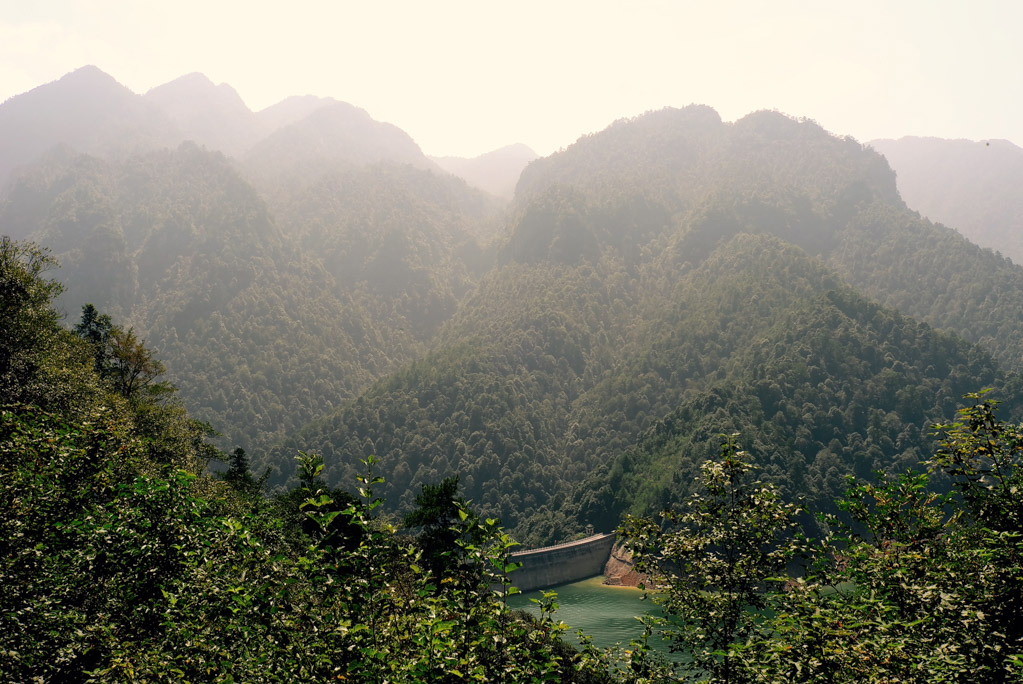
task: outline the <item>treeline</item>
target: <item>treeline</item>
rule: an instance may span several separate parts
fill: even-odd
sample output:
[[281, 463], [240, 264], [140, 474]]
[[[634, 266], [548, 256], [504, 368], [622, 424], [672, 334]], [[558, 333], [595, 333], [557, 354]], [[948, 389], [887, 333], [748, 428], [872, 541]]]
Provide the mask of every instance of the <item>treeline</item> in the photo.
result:
[[344, 481], [356, 474], [358, 461], [373, 453], [393, 479], [387, 497], [397, 509], [407, 508], [418, 485], [457, 472], [467, 495], [489, 515], [500, 517], [520, 542], [536, 544], [578, 533], [588, 524], [611, 531], [624, 512], [643, 513], [686, 495], [698, 465], [717, 449], [716, 435], [722, 430], [739, 432], [756, 456], [768, 459], [765, 476], [791, 496], [804, 496], [825, 511], [844, 490], [844, 475], [869, 476], [875, 469], [898, 471], [934, 448], [926, 427], [955, 412], [960, 396], [977, 387], [996, 386], [1011, 416], [1019, 410], [1019, 382], [978, 347], [865, 300], [816, 259], [774, 237], [742, 234], [718, 248], [699, 266], [671, 282], [631, 277], [621, 262], [608, 258], [575, 266], [510, 264], [488, 276], [440, 334], [445, 346], [375, 386], [333, 416], [314, 423], [285, 443], [275, 458], [301, 447], [323, 453], [331, 481]]
[[[4, 232], [43, 243], [61, 257], [70, 291], [58, 303], [73, 316], [86, 301], [136, 329], [157, 351], [194, 415], [219, 426], [222, 448], [243, 443], [259, 473], [269, 465], [273, 487], [290, 479], [293, 449], [308, 446], [323, 454], [330, 484], [349, 483], [367, 454], [376, 454], [390, 478], [386, 496], [391, 511], [407, 510], [418, 487], [456, 472], [469, 498], [531, 544], [565, 537], [587, 524], [578, 506], [588, 489], [609, 487], [590, 476], [613, 473], [648, 431], [713, 388], [760, 386], [744, 365], [764, 362], [751, 347], [772, 343], [780, 360], [788, 343], [776, 323], [800, 307], [828, 308], [822, 296], [849, 287], [893, 311], [978, 344], [1007, 371], [1019, 371], [1023, 277], [1017, 266], [919, 218], [901, 203], [885, 159], [851, 139], [833, 137], [815, 124], [764, 111], [727, 124], [706, 106], [663, 110], [618, 123], [526, 168], [514, 201], [507, 207], [400, 154], [371, 159], [339, 148], [316, 164], [265, 177], [248, 157], [234, 160], [191, 144], [110, 162], [60, 149], [14, 176], [0, 209]], [[824, 434], [829, 428], [860, 436], [876, 465], [903, 462], [928, 445], [913, 431], [951, 410], [954, 397], [977, 386], [998, 385], [1011, 415], [1016, 409], [1014, 388], [982, 368], [987, 362], [964, 348], [940, 347], [973, 360], [947, 362], [976, 382], [949, 380], [954, 389], [942, 388], [942, 362], [916, 363], [930, 342], [914, 344], [910, 357], [891, 352], [885, 325], [853, 345], [825, 339], [807, 323], [833, 324], [825, 315], [801, 321], [815, 343], [869, 356], [863, 362], [815, 363], [810, 388], [780, 385], [770, 416], [814, 417], [813, 439], [793, 436], [796, 428], [759, 432], [760, 446], [786, 451], [784, 471], [811, 485], [814, 500], [829, 501], [838, 479], [825, 473], [853, 471], [844, 437]], [[889, 446], [852, 419], [839, 423], [819, 414], [857, 415], [876, 408], [855, 385], [863, 368], [887, 389], [935, 388], [927, 407], [883, 408]], [[339, 134], [367, 117], [353, 110], [300, 129]], [[819, 457], [823, 476], [798, 477], [799, 461], [810, 467], [825, 450], [839, 458]], [[732, 423], [749, 427], [762, 421], [736, 404]], [[678, 457], [691, 470], [712, 446]], [[665, 483], [652, 481], [643, 496], [652, 505]], [[317, 150], [299, 145], [296, 162]]]

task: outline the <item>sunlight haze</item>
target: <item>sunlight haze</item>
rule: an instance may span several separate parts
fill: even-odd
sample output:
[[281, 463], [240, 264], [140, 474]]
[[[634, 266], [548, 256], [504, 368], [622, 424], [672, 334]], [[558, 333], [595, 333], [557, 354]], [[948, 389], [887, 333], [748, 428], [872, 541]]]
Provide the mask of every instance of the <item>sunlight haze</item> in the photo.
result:
[[34, 3], [0, 0], [0, 101], [92, 63], [138, 94], [193, 71], [233, 87], [254, 111], [293, 95], [314, 94], [349, 102], [407, 131], [428, 154], [471, 156], [519, 141], [545, 155], [617, 120], [667, 106], [707, 103], [728, 121], [763, 108], [814, 119], [833, 133], [865, 140], [915, 135], [973, 139], [1004, 138], [1023, 143], [1023, 95], [1016, 69], [1023, 60], [1023, 49], [1011, 30], [1023, 21], [1023, 5], [1012, 2], [939, 2], [861, 3], [762, 2], [557, 2], [482, 3], [476, 2], [276, 3], [183, 1], [174, 3], [68, 0]]

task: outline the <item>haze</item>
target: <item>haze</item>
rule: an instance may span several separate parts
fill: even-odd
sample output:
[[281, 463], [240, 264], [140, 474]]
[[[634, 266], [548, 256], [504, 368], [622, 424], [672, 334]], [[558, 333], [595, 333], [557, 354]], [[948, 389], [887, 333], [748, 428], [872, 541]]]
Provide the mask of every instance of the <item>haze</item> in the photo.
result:
[[471, 156], [518, 141], [545, 155], [616, 119], [667, 106], [706, 103], [730, 120], [763, 108], [813, 118], [830, 131], [862, 140], [918, 135], [971, 139], [1004, 138], [1023, 143], [1023, 95], [1016, 69], [1023, 61], [1023, 46], [1010, 29], [1022, 24], [1023, 4], [1012, 2], [925, 2], [812, 3], [808, 2], [518, 2], [513, 4], [469, 2], [277, 3], [179, 1], [175, 3], [68, 0], [40, 3], [0, 0], [0, 101], [93, 63], [139, 93], [195, 70], [234, 87], [254, 111], [292, 95], [311, 94], [348, 101], [409, 132], [428, 154]]

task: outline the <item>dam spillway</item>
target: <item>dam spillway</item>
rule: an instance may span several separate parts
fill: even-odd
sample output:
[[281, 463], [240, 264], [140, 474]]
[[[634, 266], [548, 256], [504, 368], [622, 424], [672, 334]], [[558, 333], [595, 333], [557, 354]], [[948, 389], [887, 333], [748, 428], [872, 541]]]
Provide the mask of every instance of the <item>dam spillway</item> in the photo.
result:
[[510, 574], [511, 584], [524, 592], [580, 580], [602, 573], [611, 553], [616, 537], [613, 533], [591, 535], [583, 539], [552, 546], [515, 552], [511, 554], [511, 561], [522, 563], [521, 567]]

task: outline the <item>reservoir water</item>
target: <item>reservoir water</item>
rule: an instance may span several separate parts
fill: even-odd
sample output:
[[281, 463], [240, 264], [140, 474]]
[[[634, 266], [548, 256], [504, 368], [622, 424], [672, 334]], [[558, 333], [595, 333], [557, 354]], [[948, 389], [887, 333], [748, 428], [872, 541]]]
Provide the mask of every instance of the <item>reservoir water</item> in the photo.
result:
[[[576, 630], [592, 636], [594, 645], [603, 648], [618, 644], [627, 645], [631, 639], [639, 638], [644, 630], [636, 617], [650, 612], [659, 616], [660, 610], [649, 598], [643, 600], [644, 591], [636, 588], [608, 586], [603, 584], [603, 575], [576, 582], [555, 587], [559, 609], [554, 616], [569, 625], [570, 629], [565, 639], [571, 643], [577, 643]], [[538, 590], [510, 597], [508, 602], [510, 607], [539, 615], [538, 606], [529, 599], [542, 597], [542, 592]]]

